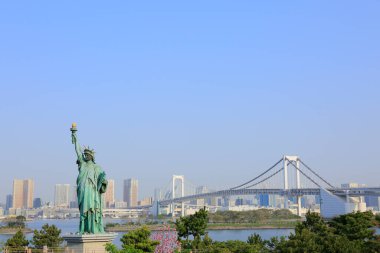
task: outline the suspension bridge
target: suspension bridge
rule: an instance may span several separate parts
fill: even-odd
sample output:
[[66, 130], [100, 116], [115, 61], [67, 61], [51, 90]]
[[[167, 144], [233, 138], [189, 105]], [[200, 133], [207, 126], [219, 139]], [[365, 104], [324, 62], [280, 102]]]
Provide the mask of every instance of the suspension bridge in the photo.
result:
[[332, 217], [337, 215], [354, 211], [355, 209], [354, 203], [350, 202], [350, 198], [366, 196], [380, 196], [380, 187], [341, 188], [335, 187], [304, 162], [297, 156], [284, 156], [260, 174], [253, 178], [243, 183], [227, 189], [215, 191], [198, 189], [198, 191], [185, 186], [185, 180], [184, 176], [174, 175], [163, 196], [156, 196], [153, 206], [153, 213], [158, 214], [161, 206], [169, 206], [170, 212], [174, 215], [176, 205], [180, 205], [181, 210], [180, 214], [184, 216], [185, 204], [195, 200], [221, 197], [268, 194], [280, 196], [284, 198], [284, 203], [283, 208], [289, 208], [289, 198], [295, 199], [297, 211], [297, 215], [301, 215], [301, 198], [308, 195], [320, 197], [320, 210], [323, 217]]

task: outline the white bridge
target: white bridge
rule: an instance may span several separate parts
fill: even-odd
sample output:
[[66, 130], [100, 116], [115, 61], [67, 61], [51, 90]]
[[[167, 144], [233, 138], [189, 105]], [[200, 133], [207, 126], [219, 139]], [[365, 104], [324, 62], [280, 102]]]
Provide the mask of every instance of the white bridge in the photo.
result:
[[[316, 195], [320, 196], [321, 204], [321, 214], [325, 217], [332, 217], [341, 214], [353, 211], [353, 203], [348, 202], [350, 197], [371, 196], [380, 196], [380, 187], [344, 188], [344, 189], [335, 187], [319, 175], [307, 165], [297, 156], [284, 156], [272, 166], [254, 178], [234, 187], [228, 189], [204, 193], [192, 194], [185, 195], [185, 181], [184, 176], [173, 175], [170, 189], [163, 198], [157, 201], [153, 205], [153, 212], [157, 214], [159, 210], [160, 206], [169, 206], [171, 214], [174, 214], [174, 208], [175, 204], [181, 204], [181, 215], [184, 215], [184, 203], [199, 199], [245, 195], [250, 195], [267, 194], [283, 196], [286, 200], [291, 197], [297, 198], [297, 212], [300, 216], [301, 208], [301, 197], [307, 195]], [[284, 208], [288, 208], [288, 201], [284, 201]], [[175, 183], [180, 180], [180, 185]], [[175, 190], [180, 187], [180, 191]]]

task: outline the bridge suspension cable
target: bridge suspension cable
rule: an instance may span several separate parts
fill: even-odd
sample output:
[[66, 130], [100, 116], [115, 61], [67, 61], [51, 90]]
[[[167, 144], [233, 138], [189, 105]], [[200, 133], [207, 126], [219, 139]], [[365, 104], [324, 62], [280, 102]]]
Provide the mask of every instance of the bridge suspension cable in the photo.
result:
[[293, 161], [291, 161], [287, 160], [289, 161], [288, 165], [289, 163], [294, 167], [296, 167], [294, 168], [303, 174], [303, 175], [316, 185], [321, 188], [323, 188], [311, 178], [304, 173], [301, 169], [297, 168], [297, 166], [293, 164]]
[[236, 186], [232, 188], [229, 189], [231, 190], [235, 190], [233, 189], [241, 188], [241, 187], [246, 185], [254, 181], [262, 176], [271, 170], [283, 161], [283, 159], [280, 159], [279, 161], [275, 163], [275, 164], [265, 171], [256, 177], [238, 186]]
[[171, 193], [172, 195], [171, 190], [172, 192], [171, 188], [172, 180], [169, 180], [166, 185], [162, 188], [161, 187], [160, 191], [161, 189], [163, 194], [162, 199], [170, 199], [171, 197]]
[[303, 165], [316, 176], [325, 183], [332, 188], [337, 188], [335, 187], [320, 176], [313, 170], [300, 159], [299, 160], [301, 163]]
[[260, 181], [248, 186], [243, 188], [243, 189], [247, 189], [255, 186], [271, 178], [280, 172], [283, 171], [284, 167], [283, 167], [277, 171], [269, 176], [265, 178]]

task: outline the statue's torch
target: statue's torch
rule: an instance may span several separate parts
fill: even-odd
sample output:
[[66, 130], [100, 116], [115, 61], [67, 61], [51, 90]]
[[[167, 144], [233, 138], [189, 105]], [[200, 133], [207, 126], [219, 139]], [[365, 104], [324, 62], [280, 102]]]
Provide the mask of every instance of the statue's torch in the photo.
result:
[[72, 133], [72, 142], [74, 145], [75, 140], [74, 142], [74, 135], [77, 130], [77, 126], [76, 123], [72, 123], [72, 127], [70, 129]]

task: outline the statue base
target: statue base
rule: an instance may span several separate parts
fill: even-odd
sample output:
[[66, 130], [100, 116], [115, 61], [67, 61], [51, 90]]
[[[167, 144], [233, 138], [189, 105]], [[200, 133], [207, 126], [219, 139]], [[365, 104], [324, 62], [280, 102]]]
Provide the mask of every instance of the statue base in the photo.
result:
[[105, 244], [110, 243], [117, 237], [117, 233], [104, 233], [100, 234], [82, 234], [84, 235], [76, 234], [68, 234], [63, 236], [63, 239], [67, 242], [66, 251], [64, 252], [75, 253], [106, 253]]

